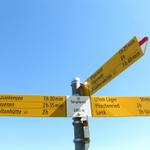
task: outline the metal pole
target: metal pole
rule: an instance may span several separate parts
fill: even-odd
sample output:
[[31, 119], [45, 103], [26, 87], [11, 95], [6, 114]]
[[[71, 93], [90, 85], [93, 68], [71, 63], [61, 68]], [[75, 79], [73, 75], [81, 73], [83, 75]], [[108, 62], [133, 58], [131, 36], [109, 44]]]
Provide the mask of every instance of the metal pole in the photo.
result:
[[[90, 139], [85, 136], [85, 128], [88, 125], [88, 122], [87, 120], [84, 120], [84, 122], [83, 122], [81, 117], [74, 117], [73, 120], [74, 132], [74, 136], [75, 150], [88, 150], [88, 146], [86, 145], [89, 145]], [[78, 96], [80, 95], [81, 97], [79, 89], [80, 85], [80, 80], [79, 78], [75, 78], [71, 83], [72, 89], [72, 95], [74, 96], [77, 95], [75, 96], [79, 95]], [[86, 121], [87, 122], [85, 127], [85, 122]]]

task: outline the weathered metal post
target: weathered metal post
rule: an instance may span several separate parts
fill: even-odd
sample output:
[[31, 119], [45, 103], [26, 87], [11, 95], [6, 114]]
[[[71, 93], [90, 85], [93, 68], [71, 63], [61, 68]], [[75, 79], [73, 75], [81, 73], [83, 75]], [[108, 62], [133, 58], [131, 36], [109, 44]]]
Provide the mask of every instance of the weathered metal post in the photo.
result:
[[[88, 121], [86, 120], [85, 119], [83, 122], [81, 117], [74, 117], [73, 120], [74, 132], [74, 136], [75, 150], [88, 150], [90, 139], [89, 141], [89, 137], [86, 136], [87, 134]], [[72, 95], [75, 96], [81, 96], [80, 93], [79, 89], [80, 85], [80, 80], [79, 78], [75, 78], [71, 83], [72, 89]]]

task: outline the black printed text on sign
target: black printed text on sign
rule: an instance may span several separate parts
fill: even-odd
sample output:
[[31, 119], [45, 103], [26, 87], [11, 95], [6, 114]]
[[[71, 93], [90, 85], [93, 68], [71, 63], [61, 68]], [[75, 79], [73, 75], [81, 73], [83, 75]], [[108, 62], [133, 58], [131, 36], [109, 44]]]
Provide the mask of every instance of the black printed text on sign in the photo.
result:
[[84, 82], [84, 87], [89, 90], [89, 95], [91, 95], [104, 86], [113, 79], [126, 69], [140, 58], [144, 55], [144, 53], [141, 48], [139, 43], [136, 37], [135, 37], [132, 39], [121, 49], [113, 56], [101, 67], [93, 74]]
[[66, 117], [66, 97], [64, 96], [35, 96], [29, 95], [31, 96], [25, 95], [0, 95], [0, 116], [20, 116], [39, 117]]
[[150, 116], [150, 97], [127, 97], [103, 96], [92, 96], [91, 98], [91, 102], [92, 108], [91, 106], [92, 112], [92, 116], [95, 117], [120, 117], [137, 116]]

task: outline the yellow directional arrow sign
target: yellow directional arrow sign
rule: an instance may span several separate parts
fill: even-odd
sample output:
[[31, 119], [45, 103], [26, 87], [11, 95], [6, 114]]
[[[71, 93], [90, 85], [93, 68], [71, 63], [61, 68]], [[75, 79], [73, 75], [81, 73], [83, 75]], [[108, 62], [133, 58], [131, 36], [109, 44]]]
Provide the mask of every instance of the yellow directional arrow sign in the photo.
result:
[[130, 116], [150, 116], [150, 97], [126, 97], [104, 96], [67, 96], [69, 97], [63, 96], [48, 96], [16, 95], [2, 95], [4, 94], [0, 95], [0, 116], [4, 116], [35, 117], [88, 117], [86, 116], [93, 117], [109, 117]]
[[22, 116], [41, 117], [66, 117], [66, 97], [64, 96], [36, 96], [18, 95], [0, 95], [0, 116]]
[[150, 97], [125, 97], [105, 96], [92, 96], [91, 98], [92, 112], [92, 116], [95, 117], [110, 117], [133, 116], [150, 116]]
[[144, 53], [141, 48], [141, 45], [149, 39], [145, 38], [139, 42], [138, 41], [136, 37], [134, 37], [121, 49], [113, 56], [101, 67], [84, 82], [83, 86], [81, 86], [80, 91], [81, 95], [91, 95], [104, 86], [118, 75], [126, 69], [144, 55]]

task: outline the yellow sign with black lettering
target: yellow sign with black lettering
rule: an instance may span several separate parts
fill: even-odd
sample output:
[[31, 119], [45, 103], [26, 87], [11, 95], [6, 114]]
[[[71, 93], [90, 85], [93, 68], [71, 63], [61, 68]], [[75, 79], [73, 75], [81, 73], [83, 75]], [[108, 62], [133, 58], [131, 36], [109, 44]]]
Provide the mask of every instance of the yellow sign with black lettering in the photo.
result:
[[118, 117], [135, 116], [150, 116], [150, 97], [125, 97], [105, 96], [92, 96], [91, 98], [92, 116], [95, 117]]
[[[84, 82], [84, 89], [81, 89], [81, 94], [86, 94], [91, 95], [104, 86], [118, 75], [126, 69], [135, 62], [141, 57], [145, 54], [143, 52], [136, 37], [135, 37], [132, 39], [121, 49], [113, 56], [101, 67], [93, 74]], [[88, 88], [88, 93], [87, 91]]]
[[20, 116], [39, 117], [66, 117], [66, 97], [64, 96], [37, 96], [19, 95], [0, 95], [0, 116]]

